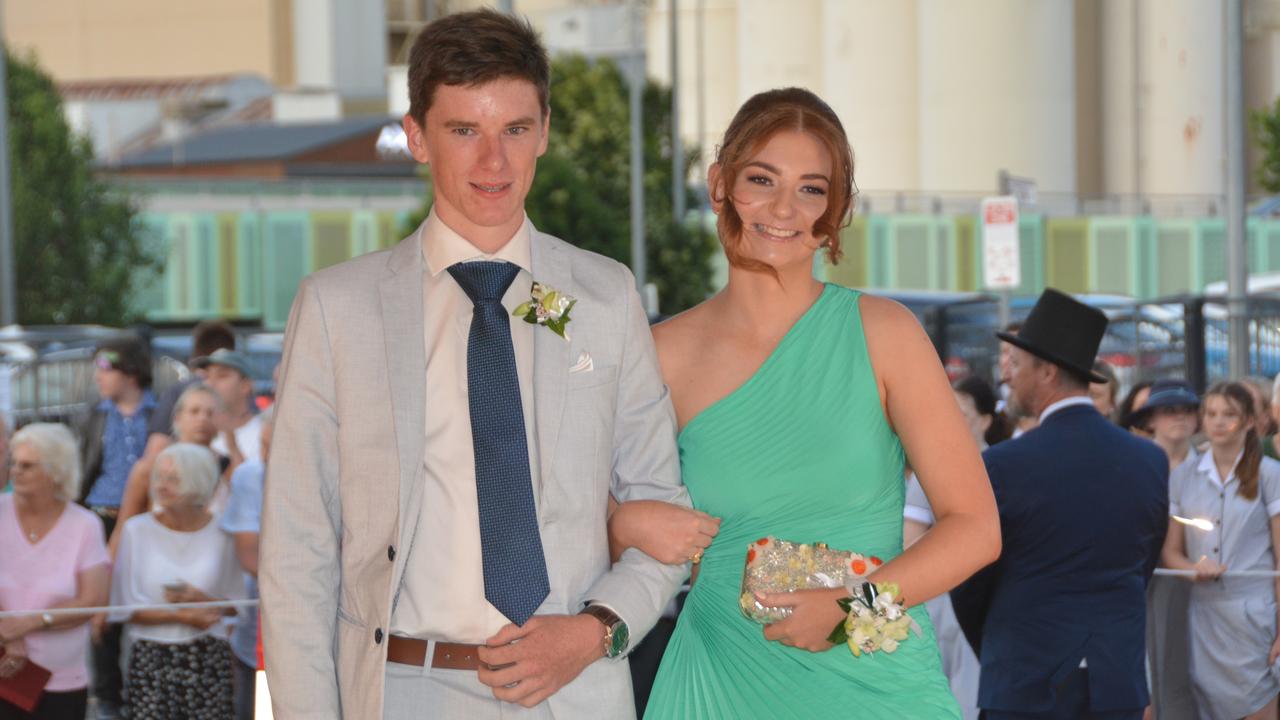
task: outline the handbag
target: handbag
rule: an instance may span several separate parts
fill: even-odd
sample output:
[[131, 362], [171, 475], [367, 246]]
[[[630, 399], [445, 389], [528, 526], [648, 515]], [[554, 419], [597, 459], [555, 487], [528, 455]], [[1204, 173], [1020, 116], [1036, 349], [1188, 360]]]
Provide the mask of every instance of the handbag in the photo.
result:
[[[38, 704], [52, 675], [51, 671], [35, 663], [28, 659], [21, 669], [13, 676], [0, 679], [0, 699], [9, 702], [25, 712], [33, 712]], [[4, 650], [0, 647], [0, 657], [4, 656]]]
[[868, 557], [856, 552], [830, 549], [825, 543], [796, 543], [770, 536], [754, 541], [747, 548], [740, 595], [740, 609], [746, 618], [765, 625], [791, 615], [791, 608], [770, 607], [762, 605], [756, 598], [757, 593], [763, 594], [808, 589], [844, 587], [850, 578], [858, 582], [883, 564], [879, 557]]

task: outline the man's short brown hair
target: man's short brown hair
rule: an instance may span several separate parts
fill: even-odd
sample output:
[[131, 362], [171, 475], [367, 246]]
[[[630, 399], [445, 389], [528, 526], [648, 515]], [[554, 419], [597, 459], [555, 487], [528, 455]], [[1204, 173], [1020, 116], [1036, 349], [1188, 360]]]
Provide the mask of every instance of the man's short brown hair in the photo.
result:
[[409, 115], [420, 125], [425, 125], [425, 116], [432, 103], [435, 90], [441, 85], [474, 87], [502, 78], [525, 79], [535, 86], [544, 115], [549, 111], [549, 93], [550, 73], [548, 55], [537, 33], [526, 20], [488, 9], [450, 14], [428, 24], [414, 42], [409, 59], [408, 86], [410, 102]]

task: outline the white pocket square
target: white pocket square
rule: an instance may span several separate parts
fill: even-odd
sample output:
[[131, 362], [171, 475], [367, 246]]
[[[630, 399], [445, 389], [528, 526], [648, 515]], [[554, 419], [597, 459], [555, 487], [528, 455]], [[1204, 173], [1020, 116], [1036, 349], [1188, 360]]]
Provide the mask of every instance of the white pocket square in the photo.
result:
[[591, 372], [593, 369], [593, 361], [590, 353], [586, 351], [582, 351], [579, 356], [576, 363], [569, 369], [569, 374], [578, 373]]

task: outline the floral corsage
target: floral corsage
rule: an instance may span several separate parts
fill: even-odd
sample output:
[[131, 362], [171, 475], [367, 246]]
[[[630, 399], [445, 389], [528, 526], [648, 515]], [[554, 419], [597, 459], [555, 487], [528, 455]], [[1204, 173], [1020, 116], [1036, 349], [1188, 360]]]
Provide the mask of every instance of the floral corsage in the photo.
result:
[[848, 615], [833, 630], [827, 640], [833, 644], [846, 643], [855, 657], [879, 651], [894, 653], [902, 641], [907, 639], [908, 631], [914, 631], [918, 636], [922, 633], [919, 627], [903, 608], [898, 585], [894, 583], [874, 583], [863, 581], [859, 578], [850, 578], [846, 585], [852, 596], [836, 601]]
[[536, 281], [532, 283], [530, 300], [520, 304], [512, 313], [514, 317], [520, 317], [527, 323], [545, 326], [567, 341], [569, 337], [567, 333], [567, 326], [570, 321], [570, 312], [578, 300], [570, 296]]

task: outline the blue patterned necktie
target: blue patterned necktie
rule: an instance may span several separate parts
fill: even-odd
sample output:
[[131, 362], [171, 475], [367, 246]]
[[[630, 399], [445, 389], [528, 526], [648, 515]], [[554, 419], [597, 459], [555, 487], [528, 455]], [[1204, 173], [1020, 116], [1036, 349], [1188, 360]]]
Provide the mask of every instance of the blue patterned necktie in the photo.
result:
[[474, 453], [485, 598], [516, 625], [522, 625], [531, 617], [549, 593], [549, 584], [534, 502], [521, 396], [508, 313], [500, 301], [520, 270], [517, 265], [494, 260], [454, 264], [446, 269], [474, 303], [467, 350], [467, 387]]

